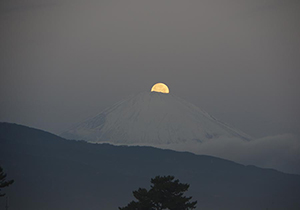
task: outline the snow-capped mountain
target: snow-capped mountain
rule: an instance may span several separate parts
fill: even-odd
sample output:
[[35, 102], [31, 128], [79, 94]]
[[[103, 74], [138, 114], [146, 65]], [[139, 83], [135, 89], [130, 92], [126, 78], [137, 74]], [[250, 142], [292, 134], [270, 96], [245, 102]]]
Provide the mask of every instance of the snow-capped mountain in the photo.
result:
[[252, 138], [244, 133], [235, 129], [220, 121], [194, 105], [171, 94], [167, 94], [155, 92], [144, 92], [119, 102], [108, 108], [101, 113], [83, 122], [62, 134], [63, 137], [71, 139], [86, 140], [92, 142], [105, 142], [114, 144], [135, 145], [147, 145], [154, 146], [183, 143], [203, 142], [218, 138], [238, 138], [245, 142]]

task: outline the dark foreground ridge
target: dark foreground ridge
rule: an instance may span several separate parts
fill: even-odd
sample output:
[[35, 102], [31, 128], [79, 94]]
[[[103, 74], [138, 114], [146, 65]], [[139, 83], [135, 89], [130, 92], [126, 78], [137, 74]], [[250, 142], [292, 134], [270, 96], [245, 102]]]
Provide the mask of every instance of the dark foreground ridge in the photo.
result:
[[[211, 210], [212, 209], [227, 210], [241, 209], [245, 210], [250, 209], [260, 210], [273, 209], [300, 209], [300, 176], [288, 174], [269, 169], [263, 169], [253, 166], [246, 166], [222, 159], [209, 156], [145, 147], [114, 146], [107, 144], [92, 144], [81, 141], [71, 141], [43, 131], [19, 125], [6, 123], [0, 123], [0, 164], [5, 170], [10, 178], [15, 180], [15, 184], [4, 190], [9, 197], [10, 209], [35, 210], [64, 210], [68, 209], [77, 210], [112, 210], [125, 205], [133, 198], [131, 191], [140, 187], [149, 188], [149, 179], [158, 175], [173, 175], [181, 181], [190, 184], [189, 194], [197, 201], [197, 209]], [[5, 199], [0, 199], [0, 210], [5, 208]]]

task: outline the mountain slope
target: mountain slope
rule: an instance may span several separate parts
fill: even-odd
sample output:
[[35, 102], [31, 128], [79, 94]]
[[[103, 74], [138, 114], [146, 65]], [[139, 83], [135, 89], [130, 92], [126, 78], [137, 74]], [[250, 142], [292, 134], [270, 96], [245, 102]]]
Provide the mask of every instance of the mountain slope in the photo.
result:
[[71, 139], [87, 140], [93, 142], [107, 142], [117, 144], [159, 145], [164, 144], [173, 144], [190, 142], [203, 142], [217, 138], [239, 138], [242, 140], [250, 140], [249, 136], [221, 122], [199, 108], [171, 94], [166, 94], [154, 92], [144, 92], [120, 102], [107, 109], [94, 117], [85, 121], [62, 134], [63, 137]]
[[[173, 175], [182, 182], [190, 184], [189, 195], [193, 196], [193, 200], [198, 200], [197, 209], [218, 209], [222, 210], [229, 209], [257, 210], [274, 209], [300, 209], [299, 197], [300, 191], [300, 176], [286, 174], [273, 170], [268, 170], [250, 166], [246, 166], [222, 159], [213, 157], [182, 152], [178, 152], [147, 147], [140, 147], [114, 146], [106, 144], [92, 144], [81, 141], [69, 141], [46, 132], [14, 124], [0, 123], [0, 162], [9, 178], [15, 179], [15, 183], [4, 191], [10, 196], [10, 209], [39, 210], [60, 210], [71, 209], [75, 210], [86, 209], [94, 210], [99, 209], [112, 210], [125, 205], [134, 198], [131, 192], [139, 187], [149, 188], [150, 178], [159, 175]], [[4, 199], [0, 199], [0, 209], [4, 209]]]

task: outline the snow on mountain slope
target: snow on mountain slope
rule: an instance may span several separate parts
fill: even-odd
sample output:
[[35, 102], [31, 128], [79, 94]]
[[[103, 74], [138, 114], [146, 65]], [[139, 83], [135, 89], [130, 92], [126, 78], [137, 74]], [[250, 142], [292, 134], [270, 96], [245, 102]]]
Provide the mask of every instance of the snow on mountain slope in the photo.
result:
[[85, 121], [62, 134], [63, 137], [71, 139], [86, 140], [92, 142], [106, 142], [114, 144], [135, 145], [145, 145], [156, 146], [169, 144], [190, 143], [197, 142], [199, 143], [218, 138], [238, 138], [244, 141], [252, 139], [246, 134], [237, 130], [218, 120], [199, 108], [171, 94], [167, 94], [154, 92], [144, 92], [120, 102], [110, 107], [94, 117]]

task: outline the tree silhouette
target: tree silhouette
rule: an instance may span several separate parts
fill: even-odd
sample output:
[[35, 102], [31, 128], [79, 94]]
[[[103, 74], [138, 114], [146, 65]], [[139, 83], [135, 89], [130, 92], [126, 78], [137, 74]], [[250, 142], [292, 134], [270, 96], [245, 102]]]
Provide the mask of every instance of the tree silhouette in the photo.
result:
[[[7, 186], [11, 185], [14, 181], [15, 180], [11, 180], [7, 181], [5, 180], [7, 175], [5, 174], [2, 167], [0, 165], [0, 191], [1, 193], [1, 188], [7, 187]], [[3, 194], [0, 193], [0, 197], [3, 196], [5, 196], [5, 193]]]
[[161, 210], [165, 209], [174, 210], [186, 210], [195, 209], [197, 201], [189, 202], [192, 197], [186, 197], [182, 195], [188, 190], [189, 186], [188, 184], [179, 183], [179, 180], [174, 180], [174, 176], [157, 176], [151, 180], [151, 184], [152, 182], [151, 188], [149, 191], [143, 188], [139, 188], [137, 191], [133, 191], [133, 196], [139, 201], [131, 201], [127, 206], [123, 207], [119, 207], [120, 210]]

